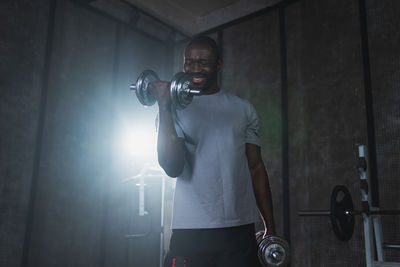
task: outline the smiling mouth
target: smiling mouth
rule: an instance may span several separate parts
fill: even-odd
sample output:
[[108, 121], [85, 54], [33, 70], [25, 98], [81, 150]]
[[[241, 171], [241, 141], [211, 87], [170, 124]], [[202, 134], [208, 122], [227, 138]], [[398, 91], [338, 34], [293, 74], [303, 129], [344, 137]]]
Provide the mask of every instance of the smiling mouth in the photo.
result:
[[201, 83], [205, 81], [206, 77], [202, 76], [196, 76], [192, 77], [192, 82], [196, 84]]
[[192, 79], [193, 83], [202, 83], [204, 80], [204, 78], [200, 78], [194, 77]]

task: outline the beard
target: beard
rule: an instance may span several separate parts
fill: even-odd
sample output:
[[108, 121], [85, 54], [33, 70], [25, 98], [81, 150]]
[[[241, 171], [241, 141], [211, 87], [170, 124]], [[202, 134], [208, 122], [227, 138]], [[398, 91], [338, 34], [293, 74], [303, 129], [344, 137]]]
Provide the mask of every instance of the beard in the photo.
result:
[[215, 74], [202, 74], [198, 75], [193, 75], [195, 78], [192, 79], [199, 78], [204, 79], [204, 81], [197, 83], [192, 80], [192, 86], [199, 90], [203, 92], [206, 92], [216, 83], [217, 79], [217, 75]]

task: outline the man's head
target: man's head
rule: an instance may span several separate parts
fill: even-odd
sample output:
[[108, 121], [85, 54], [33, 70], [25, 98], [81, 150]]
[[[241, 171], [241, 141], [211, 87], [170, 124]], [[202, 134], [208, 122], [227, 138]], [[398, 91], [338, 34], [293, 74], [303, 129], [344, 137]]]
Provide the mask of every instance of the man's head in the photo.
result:
[[219, 91], [218, 84], [218, 73], [222, 66], [222, 61], [220, 58], [219, 50], [217, 45], [215, 41], [209, 37], [205, 36], [197, 36], [192, 39], [186, 47], [184, 57], [184, 63], [183, 68], [184, 72], [192, 74], [193, 76], [192, 83], [193, 81], [193, 86], [201, 90], [205, 93], [214, 93]]

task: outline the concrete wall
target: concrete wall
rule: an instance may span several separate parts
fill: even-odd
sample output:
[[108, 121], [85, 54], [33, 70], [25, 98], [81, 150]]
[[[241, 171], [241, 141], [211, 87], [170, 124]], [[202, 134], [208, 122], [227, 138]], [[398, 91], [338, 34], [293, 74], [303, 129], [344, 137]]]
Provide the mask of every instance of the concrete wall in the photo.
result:
[[260, 136], [262, 136], [262, 154], [266, 168], [270, 178], [270, 183], [273, 196], [277, 228], [277, 232], [281, 235], [283, 234], [282, 211], [282, 170], [281, 159], [282, 155], [281, 132], [282, 128], [281, 121], [281, 110], [280, 112], [281, 101], [280, 91], [281, 87], [279, 41], [279, 26], [276, 22], [278, 19], [278, 12], [275, 11], [250, 20], [233, 27], [225, 29], [222, 34], [223, 46], [223, 55], [224, 65], [222, 73], [222, 88], [228, 92], [232, 93], [244, 98], [249, 99], [256, 109], [258, 113], [260, 124]]
[[21, 261], [29, 202], [31, 179], [33, 171], [40, 106], [43, 73], [44, 67], [49, 5], [47, 0], [41, 1], [1, 1], [0, 6], [0, 93], [0, 123], [1, 127], [0, 150], [0, 266], [20, 266]]
[[[113, 212], [126, 206], [129, 199], [136, 208], [139, 193], [135, 187], [128, 187], [123, 184], [124, 174], [136, 175], [143, 163], [127, 162], [120, 158], [121, 154], [115, 144], [124, 132], [120, 132], [121, 124], [125, 123], [154, 129], [155, 108], [144, 109], [137, 101], [129, 86], [143, 69], [155, 69], [163, 79], [166, 72], [167, 57], [166, 44], [132, 31], [132, 27], [120, 23], [70, 1], [47, 1], [6, 1], [1, 3], [1, 38], [0, 42], [1, 98], [0, 118], [2, 133], [1, 141], [0, 186], [0, 265], [9, 267], [20, 266], [117, 266], [109, 262], [119, 258], [118, 266], [139, 265], [132, 258], [140, 259], [138, 255], [147, 255], [141, 262], [140, 266], [158, 266], [159, 236], [160, 201], [149, 195], [147, 210], [154, 215], [153, 235], [148, 239], [137, 240], [134, 248], [119, 233], [126, 234], [128, 229], [113, 227], [129, 223], [131, 231], [140, 231], [149, 224], [132, 215], [135, 210], [125, 210], [121, 213]], [[160, 196], [160, 178], [148, 186], [150, 193]], [[120, 203], [113, 202], [113, 196], [123, 194], [125, 201]], [[55, 27], [47, 33], [48, 20]], [[51, 3], [56, 3], [55, 14], [51, 13]], [[126, 187], [124, 192], [116, 190], [117, 185]], [[41, 100], [42, 88], [48, 88], [43, 93], [43, 106]], [[45, 64], [47, 52], [51, 59]], [[121, 247], [121, 251], [110, 249]], [[41, 107], [45, 112], [40, 116]]]
[[[344, 184], [350, 188], [356, 208], [360, 208], [359, 177], [354, 168], [356, 164], [355, 144], [360, 143], [367, 144], [366, 107], [364, 90], [368, 77], [363, 75], [363, 61], [361, 57], [361, 43], [358, 1], [302, 1], [287, 9], [288, 72], [289, 94], [290, 171], [293, 247], [299, 266], [356, 266], [365, 266], [364, 240], [360, 217], [356, 218], [355, 234], [348, 243], [338, 242], [333, 236], [328, 222], [319, 218], [295, 218], [295, 211], [302, 208], [323, 209], [328, 206], [328, 196], [333, 185]], [[369, 53], [371, 65], [371, 83], [373, 98], [379, 186], [382, 209], [398, 209], [399, 200], [395, 192], [399, 191], [398, 174], [398, 164], [392, 164], [398, 160], [399, 148], [398, 108], [398, 59], [395, 55], [399, 54], [397, 45], [400, 27], [397, 15], [400, 9], [399, 5], [392, 1], [366, 1]], [[398, 217], [389, 216], [383, 218], [383, 232], [384, 242], [399, 243]], [[386, 254], [386, 260], [399, 261], [398, 251], [388, 250]]]
[[[115, 103], [114, 108], [115, 119], [112, 126], [112, 156], [110, 173], [108, 178], [106, 199], [107, 205], [107, 213], [105, 221], [104, 260], [104, 266], [159, 266], [159, 257], [161, 217], [161, 197], [162, 181], [161, 177], [157, 177], [145, 179], [144, 202], [144, 207], [148, 214], [144, 216], [139, 216], [139, 179], [127, 180], [141, 173], [143, 167], [148, 163], [153, 167], [158, 165], [155, 161], [156, 147], [144, 147], [133, 156], [130, 151], [124, 151], [126, 134], [132, 133], [139, 129], [143, 129], [147, 135], [156, 136], [155, 121], [157, 110], [156, 105], [146, 108], [141, 105], [131, 91], [127, 90], [127, 86], [134, 82], [141, 72], [146, 69], [151, 69], [157, 72], [161, 79], [169, 78], [169, 70], [166, 66], [167, 62], [167, 47], [146, 39], [122, 26], [118, 31], [116, 75], [114, 94]], [[140, 235], [134, 238], [125, 238], [126, 235]], [[147, 140], [134, 140], [136, 145]], [[144, 174], [154, 173], [154, 171], [146, 170]], [[133, 135], [127, 138], [135, 138]]]
[[337, 240], [333, 233], [328, 217], [297, 217], [297, 210], [306, 209], [323, 210], [329, 208], [330, 195], [334, 186], [338, 184], [346, 185], [351, 191], [356, 206], [360, 208], [359, 180], [356, 168], [356, 144], [366, 142], [366, 132], [364, 102], [360, 31], [357, 1], [303, 1], [288, 7], [286, 16], [287, 26], [289, 119], [289, 155], [292, 245], [294, 266], [364, 266], [362, 231], [358, 218], [354, 237], [348, 242], [344, 243]]
[[[351, 191], [355, 208], [360, 208], [359, 177], [357, 169], [357, 144], [368, 144], [365, 90], [368, 77], [364, 76], [359, 6], [359, 1], [331, 1], [303, 0], [289, 5], [284, 9], [285, 43], [280, 40], [279, 10], [275, 9], [261, 15], [222, 29], [222, 47], [224, 63], [221, 88], [250, 100], [255, 106], [260, 118], [263, 157], [270, 176], [278, 234], [284, 236], [283, 195], [290, 194], [290, 235], [292, 250], [292, 266], [365, 266], [364, 238], [361, 218], [357, 216], [353, 238], [348, 242], [342, 242], [336, 239], [328, 217], [297, 217], [297, 211], [304, 209], [329, 209], [330, 194], [334, 186], [340, 184], [346, 185]], [[366, 1], [374, 112], [380, 197], [382, 208], [399, 209], [398, 193], [399, 188], [398, 177], [399, 134], [398, 121], [399, 81], [398, 41], [400, 26], [397, 15], [400, 9], [396, 1], [372, 1]], [[283, 192], [282, 185], [283, 174], [281, 157], [283, 152], [281, 91], [283, 87], [281, 72], [282, 64], [286, 64], [288, 102], [289, 166], [289, 192]], [[396, 217], [383, 218], [384, 242], [398, 243], [400, 233]], [[398, 252], [386, 251], [387, 260], [398, 260]], [[180, 44], [176, 49], [177, 57], [176, 62], [181, 62], [180, 52], [184, 48]], [[282, 62], [280, 57], [281, 49], [286, 49], [287, 62]]]
[[33, 224], [29, 255], [29, 266], [99, 266], [102, 214], [105, 174], [108, 158], [110, 133], [108, 125], [111, 119], [113, 66], [115, 35], [115, 24], [76, 6], [68, 1], [58, 1], [55, 16], [54, 41], [51, 61], [44, 128], [42, 136], [40, 164], [34, 210]]
[[[373, 101], [377, 154], [379, 186], [380, 201], [382, 209], [400, 209], [400, 203], [398, 193], [400, 189], [400, 179], [399, 181], [400, 169], [399, 163], [400, 157], [400, 140], [399, 136], [400, 126], [400, 61], [399, 57], [400, 53], [400, 47], [397, 45], [400, 41], [400, 20], [398, 15], [400, 10], [400, 2], [386, 0], [384, 1], [366, 1], [368, 25], [369, 29], [368, 33], [369, 39], [371, 62], [371, 82], [373, 97]], [[389, 243], [400, 243], [400, 220], [399, 216], [388, 216], [382, 218], [384, 227], [383, 234], [385, 241]], [[400, 261], [400, 254], [398, 250], [386, 250], [386, 256], [393, 261]]]

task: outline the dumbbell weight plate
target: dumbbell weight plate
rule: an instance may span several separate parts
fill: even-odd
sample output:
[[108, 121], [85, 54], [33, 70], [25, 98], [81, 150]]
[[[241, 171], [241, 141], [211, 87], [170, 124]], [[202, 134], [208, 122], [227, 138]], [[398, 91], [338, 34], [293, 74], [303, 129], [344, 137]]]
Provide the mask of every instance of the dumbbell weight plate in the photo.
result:
[[330, 210], [330, 214], [332, 227], [337, 238], [342, 241], [346, 241], [350, 240], [354, 231], [354, 223], [355, 225], [354, 216], [352, 213], [354, 209], [351, 195], [349, 191], [346, 187], [341, 185], [337, 185], [333, 190], [331, 195]]
[[150, 93], [148, 89], [148, 85], [152, 82], [158, 81], [159, 79], [158, 75], [153, 71], [151, 70], [146, 70], [141, 73], [136, 82], [134, 86], [136, 95], [140, 103], [145, 106], [149, 106], [153, 105], [156, 101], [156, 100]]
[[283, 239], [279, 237], [275, 236], [268, 236], [265, 238], [263, 238], [263, 231], [256, 233], [256, 237], [258, 246], [258, 255], [260, 263], [265, 267], [284, 267], [288, 265], [290, 260], [289, 246], [287, 242]]
[[175, 74], [172, 80], [171, 84], [171, 88], [170, 92], [171, 96], [171, 100], [173, 105], [176, 109], [181, 110], [185, 108], [192, 102], [193, 96], [194, 95], [189, 94], [189, 87], [191, 83], [191, 75], [183, 72], [177, 72], [179, 73]]

